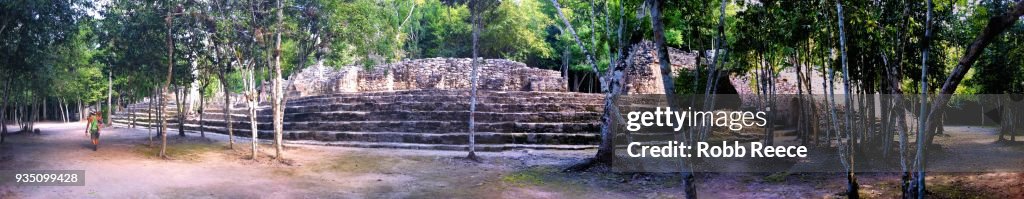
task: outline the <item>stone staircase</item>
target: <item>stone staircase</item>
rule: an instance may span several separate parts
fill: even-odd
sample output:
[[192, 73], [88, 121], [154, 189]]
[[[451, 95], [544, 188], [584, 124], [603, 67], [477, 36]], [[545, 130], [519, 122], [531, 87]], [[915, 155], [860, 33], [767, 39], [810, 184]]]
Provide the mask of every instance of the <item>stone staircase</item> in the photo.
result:
[[[468, 142], [469, 90], [405, 90], [330, 94], [291, 98], [287, 102], [284, 118], [284, 138], [292, 143], [360, 147], [453, 150], [466, 150]], [[479, 91], [476, 116], [476, 135], [477, 151], [497, 151], [515, 149], [594, 149], [599, 141], [600, 120], [603, 95], [565, 92], [509, 91]], [[247, 107], [235, 106], [229, 116], [224, 116], [222, 107], [213, 106], [207, 108], [203, 123], [206, 132], [227, 134], [225, 118], [231, 117], [235, 136], [251, 136]], [[132, 122], [131, 113], [136, 115], [136, 123], [142, 126], [160, 121], [151, 121], [147, 118], [148, 104], [130, 104], [126, 110], [113, 116], [114, 123], [127, 124]], [[263, 103], [258, 110], [258, 135], [260, 139], [269, 139], [273, 137], [271, 112], [269, 104]], [[164, 109], [169, 116], [169, 128], [177, 129], [176, 107], [171, 103]], [[198, 114], [191, 114], [185, 122], [186, 131], [199, 131]]]

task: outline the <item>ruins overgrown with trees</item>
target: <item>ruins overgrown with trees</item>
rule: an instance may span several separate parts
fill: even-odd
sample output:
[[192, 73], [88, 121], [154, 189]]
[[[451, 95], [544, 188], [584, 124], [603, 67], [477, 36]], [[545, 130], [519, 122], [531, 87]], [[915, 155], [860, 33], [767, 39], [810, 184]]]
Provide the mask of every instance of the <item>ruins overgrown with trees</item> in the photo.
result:
[[[0, 121], [30, 130], [38, 120], [76, 122], [91, 110], [103, 111], [109, 125], [122, 119], [126, 126], [152, 129], [161, 146], [160, 156], [165, 156], [168, 136], [187, 136], [186, 131], [230, 134], [229, 146], [235, 147], [235, 136], [250, 137], [251, 159], [260, 159], [260, 139], [272, 139], [275, 160], [289, 158], [285, 131], [298, 129], [288, 120], [318, 102], [328, 103], [331, 99], [302, 96], [294, 87], [298, 74], [307, 69], [355, 70], [394, 79], [419, 77], [395, 68], [435, 57], [470, 58], [468, 65], [455, 59], [430, 62], [433, 67], [465, 67], [466, 94], [458, 84], [443, 85], [456, 90], [448, 95], [469, 97], [458, 127], [438, 127], [437, 131], [460, 131], [456, 149], [466, 149], [469, 159], [480, 161], [478, 150], [499, 145], [483, 137], [504, 129], [529, 129], [520, 124], [497, 124], [490, 113], [500, 109], [484, 103], [515, 94], [489, 93], [498, 78], [486, 73], [508, 67], [493, 59], [509, 60], [558, 74], [497, 83], [527, 85], [537, 91], [541, 82], [553, 79], [566, 86], [557, 91], [600, 94], [582, 96], [573, 94], [555, 95], [573, 100], [593, 99], [594, 108], [574, 109], [600, 115], [592, 119], [587, 145], [597, 149], [589, 160], [566, 168], [570, 171], [582, 171], [610, 164], [615, 155], [616, 121], [622, 117], [612, 99], [630, 94], [625, 87], [637, 44], [653, 43], [652, 59], [660, 69], [660, 93], [697, 94], [706, 98], [699, 109], [715, 110], [714, 95], [734, 76], [750, 77], [744, 83], [758, 99], [758, 106], [774, 107], [789, 101], [775, 101], [777, 95], [795, 95], [800, 98], [795, 131], [804, 145], [834, 149], [846, 172], [847, 197], [859, 197], [857, 174], [861, 151], [880, 150], [901, 160], [901, 192], [904, 198], [925, 198], [928, 150], [939, 149], [934, 138], [943, 132], [944, 111], [950, 109], [956, 95], [1024, 93], [1024, 24], [1024, 1], [996, 0], [966, 1], [938, 0], [733, 1], [597, 0], [114, 0], [99, 2], [83, 0], [44, 1], [8, 0], [0, 3]], [[684, 166], [678, 171], [686, 198], [696, 198], [699, 174]], [[707, 140], [713, 128], [687, 129], [686, 143]], [[1002, 130], [1011, 140], [1020, 133], [1010, 112]], [[774, 123], [763, 129], [763, 142], [772, 144], [778, 130]], [[689, 52], [693, 63], [676, 63], [670, 52]], [[0, 142], [13, 130], [3, 124]], [[680, 64], [693, 66], [692, 70], [674, 70]], [[795, 73], [795, 79], [785, 79], [780, 73]], [[410, 93], [406, 95], [428, 95], [447, 92]], [[783, 80], [795, 88], [780, 87]], [[863, 96], [885, 94], [877, 99]]]

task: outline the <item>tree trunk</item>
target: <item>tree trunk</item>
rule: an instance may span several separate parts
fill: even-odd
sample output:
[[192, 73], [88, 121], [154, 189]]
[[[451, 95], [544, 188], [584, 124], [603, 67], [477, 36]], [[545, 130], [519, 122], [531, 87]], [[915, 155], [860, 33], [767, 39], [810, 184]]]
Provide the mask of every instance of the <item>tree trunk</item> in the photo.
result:
[[848, 191], [847, 195], [851, 198], [859, 198], [859, 187], [856, 179], [854, 157], [855, 153], [853, 150], [855, 141], [853, 140], [852, 119], [852, 115], [854, 112], [852, 104], [852, 94], [850, 88], [850, 82], [846, 48], [846, 41], [844, 29], [844, 23], [842, 5], [840, 0], [836, 0], [836, 6], [838, 18], [838, 29], [840, 41], [841, 65], [843, 70], [844, 92], [845, 104], [847, 108], [845, 112], [845, 120], [847, 136], [846, 153], [847, 163], [847, 176], [848, 180], [847, 185]]
[[232, 106], [230, 100], [230, 95], [228, 85], [228, 81], [226, 78], [225, 72], [221, 71], [219, 74], [221, 82], [224, 95], [224, 104], [222, 108], [224, 114], [223, 114], [226, 125], [226, 129], [229, 136], [229, 149], [233, 149], [234, 140], [232, 119], [231, 110]]
[[25, 120], [24, 113], [24, 104], [21, 102], [16, 102], [14, 108], [15, 108], [14, 115], [15, 123], [19, 128], [19, 132], [25, 131], [24, 120]]
[[83, 115], [84, 113], [83, 108], [82, 101], [83, 100], [79, 99], [77, 101], [78, 113], [77, 111], [78, 118], [75, 118], [80, 121], [85, 118], [84, 117]]
[[184, 125], [183, 127], [184, 122], [185, 122], [183, 118], [185, 114], [184, 108], [184, 104], [183, 102], [185, 97], [181, 94], [186, 92], [177, 85], [174, 85], [174, 99], [176, 103], [174, 107], [176, 111], [176, 115], [175, 115], [179, 132], [179, 136], [185, 136]]
[[54, 113], [52, 115], [51, 113], [51, 118], [56, 121], [64, 122], [63, 113], [63, 109], [61, 103], [61, 98], [59, 97], [55, 97], [55, 108], [52, 112]]
[[27, 132], [33, 132], [35, 122], [38, 121], [39, 117], [39, 109], [40, 111], [38, 100], [37, 98], [32, 98], [29, 105], [27, 124]]
[[66, 115], [66, 111], [64, 107], [66, 107], [64, 103], [64, 102], [63, 98], [57, 98], [57, 110], [56, 114], [60, 114], [56, 117], [60, 119], [62, 123], [64, 123], [68, 122]]
[[[895, 116], [891, 119], [895, 119], [895, 125], [886, 125], [887, 129], [891, 127], [895, 129], [899, 135], [899, 151], [901, 171], [902, 175], [901, 180], [901, 193], [903, 194], [903, 198], [908, 198], [913, 194], [910, 188], [910, 180], [911, 174], [909, 168], [909, 164], [907, 160], [908, 134], [906, 127], [905, 108], [903, 105], [903, 92], [900, 86], [901, 75], [898, 72], [897, 67], [889, 65], [888, 58], [882, 50], [882, 57], [885, 67], [886, 76], [888, 80], [889, 90], [890, 94], [893, 94], [890, 100], [893, 108], [895, 106]], [[900, 63], [898, 60], [894, 63]]]
[[[161, 92], [157, 95], [161, 95], [159, 104], [158, 108], [162, 110], [166, 105], [166, 100], [162, 97], [163, 93], [170, 85], [173, 75], [174, 50], [173, 46], [172, 33], [172, 26], [173, 18], [172, 13], [168, 13], [168, 15], [165, 19], [167, 28], [166, 42], [166, 46], [168, 49], [168, 67], [166, 80], [162, 86]], [[161, 117], [161, 125], [160, 129], [162, 142], [160, 153], [160, 157], [166, 158], [166, 150], [167, 124], [166, 117]]]
[[477, 1], [472, 1], [470, 4], [472, 31], [472, 54], [473, 54], [471, 66], [471, 76], [470, 111], [468, 120], [469, 142], [467, 159], [475, 161], [479, 161], [479, 159], [475, 153], [475, 114], [477, 99], [477, 70], [479, 62], [478, 55], [478, 51], [479, 45], [478, 41], [479, 31], [479, 6]]
[[[666, 95], [666, 101], [669, 107], [674, 106], [674, 98], [672, 94], [674, 93], [674, 82], [672, 79], [672, 69], [668, 53], [668, 49], [665, 44], [664, 25], [662, 20], [661, 7], [662, 2], [658, 0], [652, 0], [650, 3], [650, 16], [654, 37], [655, 44], [657, 48], [657, 53], [660, 64], [662, 81], [664, 88], [664, 92]], [[692, 173], [684, 160], [682, 165], [681, 172], [685, 196], [687, 198], [696, 198], [696, 187], [694, 183], [694, 177]]]
[[[561, 69], [563, 76], [563, 81], [566, 82], [567, 87], [572, 84], [569, 81], [569, 76], [568, 65], [569, 67], [571, 53], [570, 52], [570, 48], [567, 46], [563, 51], [562, 61], [562, 65]], [[569, 89], [568, 87], [567, 90]]]
[[[606, 94], [604, 102], [604, 107], [601, 122], [601, 143], [595, 158], [591, 161], [578, 167], [570, 168], [567, 170], [575, 170], [584, 169], [595, 163], [606, 164], [610, 164], [614, 156], [614, 144], [612, 141], [614, 134], [612, 130], [611, 124], [618, 114], [618, 110], [614, 105], [613, 99], [621, 92], [621, 82], [624, 68], [617, 64], [612, 70], [608, 71], [608, 78], [604, 79], [598, 78], [602, 85], [602, 92]], [[557, 0], [551, 0], [559, 17], [585, 55], [587, 61], [591, 66], [592, 73], [599, 74], [598, 67], [592, 56], [579, 38], [574, 29], [562, 12], [561, 7]], [[620, 22], [619, 37], [621, 37], [621, 21]], [[621, 38], [620, 38], [620, 55], [622, 54], [621, 45]], [[620, 8], [622, 7], [620, 2]]]
[[[1014, 25], [1024, 13], [1024, 0], [1018, 0], [1012, 8], [1002, 15], [990, 18], [988, 24], [978, 36], [967, 48], [966, 52], [958, 61], [957, 65], [950, 73], [943, 85], [940, 92], [936, 97], [927, 118], [927, 132], [932, 132], [937, 128], [938, 124], [937, 118], [943, 112], [945, 107], [949, 100], [950, 95], [952, 95], [966, 74], [976, 61], [984, 52], [984, 48], [988, 46], [994, 39], [1008, 28]], [[928, 134], [926, 141], [927, 144], [931, 144], [933, 139], [934, 134]]]
[[70, 107], [69, 109], [70, 104], [69, 104], [67, 99], [65, 98], [63, 98], [61, 99], [63, 107], [63, 111], [65, 123], [67, 123], [71, 122], [72, 119], [70, 117]]
[[131, 128], [136, 128], [137, 126], [137, 109], [132, 108], [130, 112], [131, 120]]
[[[20, 103], [17, 102], [16, 101], [12, 107], [14, 109], [11, 111], [13, 123], [14, 125], [19, 127], [20, 128], [22, 127], [20, 123], [20, 121], [22, 118], [20, 116], [21, 106], [20, 108]], [[24, 130], [22, 129], [18, 130], [20, 131]]]
[[147, 128], [148, 132], [147, 136], [149, 139], [149, 146], [152, 146], [153, 143], [152, 128], [155, 121], [153, 118], [153, 112], [155, 111], [153, 105], [153, 101], [158, 100], [157, 97], [159, 92], [157, 87], [154, 87], [154, 94], [148, 103], [147, 116]]
[[275, 44], [273, 70], [274, 70], [273, 83], [273, 96], [272, 101], [273, 117], [273, 121], [275, 141], [275, 157], [280, 160], [283, 160], [283, 108], [281, 103], [283, 100], [282, 78], [281, 59], [281, 33], [283, 30], [283, 0], [277, 0], [278, 7], [277, 11], [278, 23], [278, 27]]
[[254, 68], [250, 68], [246, 71], [248, 74], [246, 78], [247, 95], [246, 95], [248, 107], [248, 113], [250, 126], [251, 138], [251, 157], [254, 161], [258, 159], [258, 133], [257, 118], [258, 94], [255, 88], [255, 74]]
[[205, 111], [204, 107], [205, 103], [205, 97], [201, 95], [204, 89], [200, 91], [199, 101], [200, 99], [199, 108], [199, 121], [198, 119], [199, 127], [200, 136], [205, 138], [205, 130], [204, 119]]
[[798, 137], [801, 141], [801, 145], [807, 145], [808, 143], [807, 129], [804, 128], [807, 119], [805, 117], [805, 108], [803, 104], [804, 100], [804, 93], [802, 85], [803, 83], [802, 72], [802, 68], [799, 61], [800, 59], [799, 50], [797, 50], [795, 58], [793, 62], [795, 63], [797, 83], [796, 86], [798, 89], [798, 101], [797, 105], [798, 113], [796, 117], [797, 121], [795, 123]]
[[112, 124], [111, 119], [111, 115], [114, 110], [114, 109], [112, 105], [112, 69], [108, 69], [108, 85], [107, 106], [108, 108], [106, 112], [106, 117], [104, 117], [106, 120], [107, 126], [109, 126]]
[[4, 79], [3, 95], [2, 102], [0, 102], [0, 143], [3, 143], [8, 132], [7, 125], [7, 117], [6, 117], [8, 109], [7, 106], [9, 101], [10, 91], [11, 90], [10, 85], [10, 80]]
[[188, 116], [191, 110], [188, 106], [186, 106], [189, 101], [189, 89], [185, 87], [181, 87], [179, 92], [181, 93], [181, 97], [177, 97], [179, 95], [176, 95], [177, 102], [178, 112], [177, 112], [179, 135], [183, 137], [186, 136], [186, 132], [185, 125], [188, 121]]
[[927, 104], [928, 96], [928, 85], [927, 76], [928, 66], [927, 64], [931, 33], [931, 18], [933, 6], [931, 0], [926, 0], [927, 8], [925, 26], [925, 33], [922, 45], [921, 74], [920, 85], [920, 112], [918, 126], [917, 154], [915, 160], [917, 166], [916, 170], [917, 174], [915, 177], [916, 198], [924, 198], [925, 192], [925, 161], [924, 150], [928, 143], [926, 140], [930, 131], [927, 127], [929, 116]]

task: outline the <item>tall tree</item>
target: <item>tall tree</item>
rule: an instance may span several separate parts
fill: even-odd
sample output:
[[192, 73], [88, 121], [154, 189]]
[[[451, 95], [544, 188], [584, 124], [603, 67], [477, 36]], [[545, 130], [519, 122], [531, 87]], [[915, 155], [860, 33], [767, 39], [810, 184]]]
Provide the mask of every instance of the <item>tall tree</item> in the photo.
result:
[[482, 60], [479, 55], [479, 51], [480, 47], [479, 43], [480, 31], [483, 25], [482, 16], [487, 12], [492, 12], [503, 2], [497, 1], [475, 0], [447, 0], [446, 3], [450, 5], [457, 5], [464, 4], [469, 7], [472, 32], [472, 47], [471, 70], [471, 75], [470, 79], [471, 83], [470, 98], [470, 111], [468, 121], [468, 129], [469, 133], [468, 142], [468, 150], [467, 159], [474, 161], [480, 161], [475, 152], [476, 145], [475, 142], [475, 116], [477, 100], [478, 72], [478, 66]]
[[104, 117], [105, 122], [107, 126], [111, 126], [112, 124], [112, 120], [111, 115], [114, 110], [114, 108], [112, 105], [113, 83], [113, 70], [111, 69], [109, 70], [108, 71], [108, 83], [107, 104], [106, 117]]
[[[600, 132], [601, 140], [598, 151], [595, 157], [582, 164], [576, 165], [566, 170], [584, 170], [596, 164], [610, 164], [614, 157], [613, 129], [612, 125], [614, 119], [618, 118], [618, 111], [614, 103], [614, 98], [618, 96], [622, 91], [621, 83], [623, 76], [624, 64], [617, 63], [607, 71], [606, 78], [600, 78], [602, 91], [605, 95], [603, 106], [603, 113], [601, 119], [601, 130]], [[586, 58], [586, 62], [590, 67], [592, 74], [599, 74], [599, 68], [593, 56], [580, 39], [573, 26], [562, 11], [562, 7], [557, 0], [551, 0], [557, 14], [577, 45], [583, 52]], [[622, 59], [622, 49], [620, 45], [619, 59], [620, 63]], [[621, 37], [622, 23], [620, 23], [619, 36]]]
[[274, 61], [273, 66], [273, 75], [272, 79], [273, 85], [273, 94], [272, 101], [273, 117], [275, 152], [275, 157], [279, 160], [283, 160], [283, 116], [284, 108], [282, 102], [284, 96], [282, 86], [281, 47], [281, 34], [284, 30], [283, 0], [277, 0], [277, 9], [276, 13], [277, 21], [276, 40], [274, 46], [274, 51], [272, 52]]
[[[958, 60], [956, 65], [950, 73], [943, 84], [940, 91], [936, 96], [930, 108], [931, 111], [927, 114], [926, 123], [926, 132], [934, 132], [940, 123], [939, 118], [950, 99], [950, 95], [954, 93], [962, 80], [981, 55], [984, 53], [984, 49], [995, 40], [995, 38], [1017, 23], [1024, 14], [1024, 0], [1019, 0], [1002, 15], [996, 16], [989, 19], [986, 26], [966, 48], [966, 52]], [[935, 133], [926, 133], [925, 144], [931, 144]]]
[[[167, 13], [165, 20], [167, 30], [166, 37], [166, 44], [168, 52], [168, 58], [166, 80], [163, 84], [158, 95], [163, 95], [170, 86], [173, 75], [174, 58], [173, 27], [174, 17], [182, 14], [182, 6], [179, 4], [175, 7], [168, 6]], [[160, 157], [167, 158], [166, 153], [167, 122], [165, 117], [161, 117], [161, 125], [160, 129], [161, 135], [161, 144]], [[160, 97], [158, 108], [162, 110], [166, 105], [166, 101], [164, 97]], [[167, 5], [174, 5], [172, 2]], [[183, 120], [178, 122], [184, 122]]]
[[477, 78], [478, 65], [480, 60], [478, 56], [479, 42], [479, 29], [480, 24], [479, 15], [480, 0], [471, 0], [469, 4], [471, 16], [472, 36], [472, 46], [471, 71], [471, 86], [470, 109], [468, 125], [469, 135], [469, 152], [466, 158], [475, 161], [479, 161], [479, 159], [475, 153], [475, 116], [477, 100], [477, 87], [478, 83]]
[[[662, 2], [658, 0], [651, 0], [647, 2], [650, 7], [650, 17], [654, 36], [654, 40], [657, 50], [657, 54], [660, 66], [662, 82], [666, 96], [666, 101], [669, 107], [674, 106], [674, 82], [672, 79], [672, 69], [668, 53], [668, 49], [665, 44], [664, 25], [662, 19]], [[682, 180], [685, 197], [690, 199], [697, 198], [693, 173], [689, 168], [684, 160], [682, 164], [681, 173]]]
[[847, 177], [847, 187], [848, 191], [847, 196], [851, 198], [859, 198], [859, 188], [855, 173], [854, 150], [854, 134], [852, 128], [853, 124], [851, 120], [854, 113], [854, 106], [852, 106], [852, 95], [850, 87], [849, 67], [848, 66], [846, 46], [846, 37], [844, 27], [844, 20], [843, 9], [841, 0], [836, 0], [836, 8], [838, 19], [838, 25], [841, 65], [843, 72], [844, 93], [845, 103], [847, 109], [845, 112], [845, 123], [847, 140], [845, 145], [840, 145], [846, 147], [845, 152], [844, 150], [845, 157], [841, 155], [845, 159], [844, 163], [846, 167]]
[[[929, 43], [931, 38], [931, 29], [933, 4], [931, 0], [926, 0], [926, 8], [925, 33], [922, 44], [921, 50], [922, 54], [921, 66], [920, 97], [920, 112], [919, 116], [923, 118], [927, 117], [928, 113], [927, 100], [928, 102], [928, 83], [927, 79]], [[920, 199], [923, 199], [925, 194], [925, 170], [925, 157], [924, 153], [926, 145], [926, 138], [930, 131], [926, 131], [928, 119], [920, 119], [919, 122], [917, 140], [917, 154], [915, 160], [917, 174], [915, 176], [916, 197]]]

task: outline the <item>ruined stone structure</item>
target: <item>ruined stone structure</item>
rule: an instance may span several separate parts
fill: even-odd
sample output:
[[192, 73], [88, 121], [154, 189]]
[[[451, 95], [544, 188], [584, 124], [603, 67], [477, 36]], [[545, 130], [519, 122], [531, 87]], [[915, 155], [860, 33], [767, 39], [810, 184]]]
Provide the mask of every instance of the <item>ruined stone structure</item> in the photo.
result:
[[[466, 150], [468, 138], [470, 59], [435, 58], [406, 61], [364, 69], [360, 67], [333, 68], [311, 67], [293, 76], [293, 84], [287, 88], [290, 93], [285, 106], [284, 135], [289, 142], [341, 146], [456, 150]], [[515, 149], [583, 149], [594, 148], [600, 139], [598, 135], [603, 95], [582, 93], [565, 92], [566, 86], [557, 71], [530, 68], [520, 62], [492, 59], [484, 61], [479, 70], [479, 91], [476, 118], [476, 136], [477, 150], [488, 151]], [[223, 115], [222, 99], [209, 100], [203, 123], [205, 132], [226, 133], [226, 117], [232, 117], [235, 136], [251, 136], [247, 107], [235, 96], [231, 115]], [[129, 115], [136, 114], [139, 125], [154, 124], [160, 121], [146, 118], [147, 104], [135, 104], [114, 116], [115, 123], [126, 124], [131, 123]], [[272, 138], [272, 115], [268, 102], [260, 103], [257, 116], [258, 136], [262, 139]], [[198, 114], [188, 113], [190, 117], [184, 122], [188, 131], [199, 131]], [[176, 111], [173, 102], [165, 108], [171, 127], [177, 127]]]
[[[630, 48], [627, 62], [621, 63], [626, 65], [625, 69], [623, 94], [664, 94], [664, 86], [661, 76], [661, 68], [656, 49], [653, 43], [649, 41], [645, 41], [634, 45]], [[672, 76], [676, 79], [682, 70], [695, 70], [695, 53], [685, 52], [675, 48], [669, 48], [669, 57], [672, 68]]]
[[[287, 88], [293, 95], [302, 96], [347, 92], [390, 91], [407, 90], [436, 89], [445, 90], [470, 88], [471, 59], [465, 58], [431, 58], [404, 61], [390, 64], [379, 65], [369, 69], [358, 66], [349, 66], [336, 69], [325, 66], [312, 66], [292, 76], [294, 80], [292, 85]], [[528, 67], [523, 63], [500, 59], [485, 59], [479, 66], [478, 72], [479, 84], [478, 89], [482, 90], [503, 91], [566, 91], [567, 85], [562, 80], [558, 71], [547, 70]]]
[[[634, 45], [630, 50], [630, 54], [627, 61], [626, 70], [624, 92], [628, 94], [664, 94], [664, 90], [659, 62], [657, 56], [656, 48], [649, 40]], [[787, 67], [778, 72], [774, 83], [777, 95], [775, 107], [777, 118], [797, 118], [789, 116], [796, 114], [794, 106], [798, 100], [796, 95], [799, 91], [797, 84], [797, 70], [792, 67]], [[719, 94], [739, 94], [741, 108], [753, 108], [759, 106], [757, 92], [756, 77], [752, 71], [747, 73], [730, 73], [727, 78], [719, 79]], [[696, 54], [669, 47], [670, 60], [672, 64], [672, 78], [678, 78], [682, 70], [695, 71], [696, 61]], [[817, 95], [823, 95], [826, 90], [822, 83], [826, 83], [819, 71], [811, 71], [808, 73], [811, 87], [810, 92]], [[834, 89], [835, 94], [840, 95], [844, 93], [841, 89]], [[795, 121], [779, 121], [785, 124], [795, 123]], [[839, 87], [842, 81], [832, 82]], [[803, 89], [804, 94], [808, 93], [807, 88]], [[704, 60], [706, 64], [710, 64], [710, 60]], [[713, 55], [706, 58], [713, 59]], [[726, 88], [727, 92], [723, 92], [723, 88]]]
[[[458, 150], [467, 149], [469, 105], [470, 59], [432, 58], [405, 61], [366, 68], [359, 66], [336, 68], [313, 66], [291, 76], [292, 83], [286, 87], [288, 94], [284, 118], [284, 136], [289, 142], [341, 146]], [[584, 149], [595, 148], [600, 139], [599, 134], [604, 95], [600, 94], [565, 92], [567, 87], [557, 71], [532, 68], [518, 62], [490, 58], [481, 65], [479, 73], [479, 99], [476, 116], [478, 151], [492, 151], [514, 149]], [[653, 45], [647, 42], [634, 46], [628, 59], [624, 83], [626, 94], [652, 94], [664, 92], [660, 72]], [[207, 132], [226, 133], [226, 118], [232, 118], [235, 136], [250, 136], [247, 108], [239, 96], [233, 96], [232, 113], [224, 116], [222, 98], [208, 100], [202, 129]], [[147, 117], [148, 105], [140, 102], [113, 117], [115, 123], [129, 124], [133, 114], [141, 126], [154, 124], [159, 121]], [[269, 103], [263, 101], [257, 108], [258, 135], [262, 140], [272, 137], [272, 116]], [[694, 69], [694, 54], [670, 48], [674, 77], [681, 71]], [[165, 108], [171, 127], [177, 127], [177, 122], [184, 122], [187, 131], [199, 131], [200, 127], [197, 113], [187, 113], [186, 121], [177, 121], [174, 101]], [[733, 74], [723, 84], [735, 87], [736, 93], [749, 95], [755, 92], [750, 76]], [[795, 94], [795, 70], [787, 69], [782, 71], [777, 80], [779, 94]], [[822, 82], [817, 73], [813, 73], [812, 84], [818, 85]], [[779, 99], [777, 110], [789, 105], [787, 101]], [[750, 106], [750, 101], [741, 99], [743, 106]], [[821, 94], [823, 90], [816, 86], [815, 93]], [[777, 111], [784, 115], [788, 111]]]
[[[648, 41], [644, 41], [633, 46], [630, 50], [628, 61], [633, 63], [626, 63], [625, 87], [624, 91], [628, 94], [664, 94], [660, 65], [654, 45]], [[688, 52], [669, 47], [670, 61], [672, 65], [672, 78], [678, 78], [681, 70], [694, 70], [696, 65], [696, 53]], [[778, 94], [798, 94], [796, 68], [788, 67], [778, 72], [775, 83]], [[747, 95], [756, 93], [755, 80], [753, 74], [734, 74], [729, 74], [728, 82], [720, 82], [719, 85], [726, 84], [736, 90], [736, 94]], [[816, 94], [821, 94], [825, 92], [824, 87], [820, 86], [825, 80], [821, 79], [822, 75], [819, 71], [810, 71], [811, 90]], [[836, 94], [842, 94], [843, 90], [836, 90]], [[704, 60], [705, 64], [709, 64], [710, 60]], [[705, 59], [714, 59], [711, 55]]]

